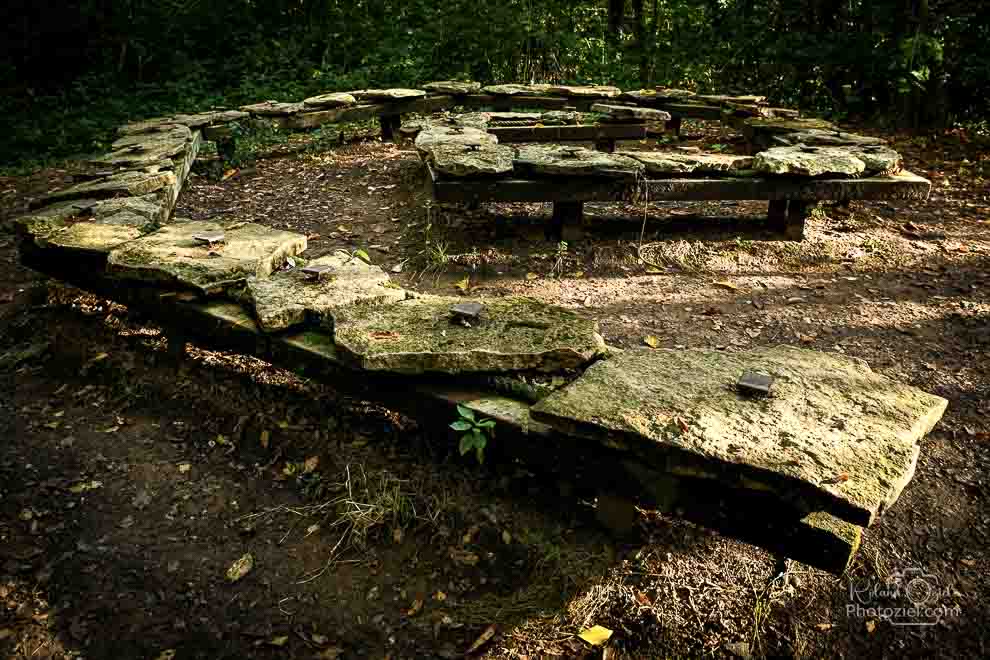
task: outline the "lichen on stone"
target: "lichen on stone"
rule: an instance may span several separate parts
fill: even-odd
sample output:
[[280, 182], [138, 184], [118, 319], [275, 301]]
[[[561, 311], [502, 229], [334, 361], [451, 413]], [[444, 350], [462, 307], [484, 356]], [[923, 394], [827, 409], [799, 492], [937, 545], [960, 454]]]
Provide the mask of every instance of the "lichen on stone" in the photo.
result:
[[526, 298], [514, 297], [484, 300], [485, 309], [479, 322], [468, 328], [455, 320], [449, 308], [464, 300], [459, 298], [423, 296], [392, 305], [341, 309], [335, 316], [335, 342], [345, 360], [362, 369], [403, 373], [445, 372], [450, 373], [526, 371], [552, 372], [578, 367], [593, 359], [605, 348], [595, 322], [582, 318], [573, 312]]

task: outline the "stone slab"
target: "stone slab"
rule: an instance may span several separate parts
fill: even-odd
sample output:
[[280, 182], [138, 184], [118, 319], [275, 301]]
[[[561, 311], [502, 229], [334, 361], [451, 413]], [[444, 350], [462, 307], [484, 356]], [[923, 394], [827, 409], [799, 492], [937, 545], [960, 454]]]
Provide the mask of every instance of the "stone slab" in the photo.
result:
[[776, 147], [757, 153], [753, 160], [753, 169], [762, 174], [814, 177], [818, 176], [857, 177], [863, 175], [888, 175], [900, 171], [902, 162], [899, 154], [886, 146], [841, 147], [796, 145], [785, 147]]
[[802, 144], [810, 146], [880, 146], [885, 144], [884, 139], [835, 130], [808, 129], [789, 133], [781, 133], [773, 136], [772, 141], [775, 145], [788, 146]]
[[452, 127], [432, 125], [419, 133], [415, 141], [415, 147], [422, 154], [426, 154], [432, 149], [440, 145], [458, 145], [470, 147], [478, 147], [497, 144], [497, 138], [483, 130], [466, 126], [462, 127]]
[[280, 102], [272, 100], [262, 102], [243, 106], [242, 105], [239, 109], [252, 115], [264, 117], [279, 116], [291, 116], [303, 111], [304, 107], [303, 103]]
[[620, 151], [619, 155], [627, 156], [643, 163], [646, 167], [647, 174], [660, 176], [674, 174], [698, 174], [744, 176], [752, 174], [753, 157], [722, 154], [697, 154], [666, 152], [632, 151]]
[[591, 112], [602, 113], [612, 120], [668, 121], [671, 119], [671, 115], [666, 111], [649, 108], [643, 108], [636, 106], [629, 106], [609, 104], [595, 104], [591, 106]]
[[423, 97], [427, 95], [425, 90], [418, 89], [396, 88], [391, 88], [387, 89], [367, 89], [357, 90], [349, 93], [359, 101], [384, 102], [413, 99]]
[[[253, 223], [238, 223], [226, 226], [212, 222], [182, 220], [166, 225], [160, 229], [111, 252], [108, 261], [108, 274], [115, 278], [181, 286], [194, 289], [204, 294], [213, 294], [233, 285], [242, 283], [249, 277], [266, 277], [285, 263], [286, 257], [296, 255], [306, 250], [306, 236], [289, 232], [276, 230]], [[210, 234], [216, 232], [225, 232], [224, 244], [211, 247], [193, 239], [194, 235]]]
[[334, 340], [343, 359], [354, 366], [365, 370], [412, 374], [431, 372], [460, 373], [533, 371], [554, 372], [584, 365], [604, 350], [604, 343], [597, 331], [597, 324], [570, 311], [527, 298], [513, 297], [482, 300], [485, 307], [481, 322], [470, 327], [454, 322], [450, 309], [464, 298], [424, 296], [387, 306], [375, 307], [357, 307], [341, 310], [336, 316]]
[[172, 172], [167, 171], [158, 173], [124, 172], [91, 181], [87, 181], [47, 195], [32, 204], [36, 206], [47, 205], [53, 202], [75, 199], [96, 198], [102, 199], [124, 195], [139, 196], [176, 186], [176, 175]]
[[[569, 434], [585, 437], [633, 454], [676, 475], [719, 480], [742, 488], [770, 491], [810, 511], [823, 510], [858, 525], [869, 525], [893, 503], [913, 475], [921, 439], [943, 415], [947, 401], [874, 373], [865, 362], [842, 356], [782, 346], [735, 353], [710, 350], [669, 350], [631, 349], [589, 368], [579, 379], [544, 399], [532, 409], [533, 417]], [[734, 386], [741, 373], [752, 370], [774, 377], [774, 394], [763, 399], [742, 396]]]
[[460, 144], [440, 144], [431, 147], [426, 154], [426, 159], [434, 171], [442, 177], [464, 178], [468, 177], [500, 176], [513, 172], [515, 150], [507, 145], [489, 144], [478, 146], [471, 146]]
[[349, 93], [328, 93], [305, 99], [303, 103], [307, 108], [334, 108], [338, 107], [351, 106], [357, 104], [357, 98], [353, 95]]
[[423, 85], [423, 89], [432, 93], [459, 95], [473, 94], [479, 92], [481, 88], [481, 84], [477, 82], [467, 81], [436, 81]]
[[547, 93], [569, 97], [588, 98], [612, 98], [620, 95], [621, 91], [618, 87], [610, 86], [577, 86], [555, 85], [546, 89]]
[[278, 332], [310, 321], [333, 329], [333, 312], [345, 306], [387, 304], [404, 300], [407, 294], [402, 288], [392, 283], [388, 275], [381, 269], [345, 252], [338, 252], [309, 261], [307, 266], [330, 266], [333, 270], [329, 278], [312, 281], [297, 269], [280, 272], [267, 278], [248, 278], [246, 286], [246, 298], [253, 307], [260, 326], [266, 332]]
[[522, 84], [501, 84], [482, 87], [482, 92], [493, 95], [500, 96], [535, 95], [545, 94], [549, 92], [551, 85], [543, 84], [534, 84], [530, 85]]
[[615, 179], [635, 179], [645, 171], [645, 165], [631, 158], [578, 147], [551, 145], [531, 145], [520, 146], [515, 162], [515, 170], [522, 175], [592, 177]]

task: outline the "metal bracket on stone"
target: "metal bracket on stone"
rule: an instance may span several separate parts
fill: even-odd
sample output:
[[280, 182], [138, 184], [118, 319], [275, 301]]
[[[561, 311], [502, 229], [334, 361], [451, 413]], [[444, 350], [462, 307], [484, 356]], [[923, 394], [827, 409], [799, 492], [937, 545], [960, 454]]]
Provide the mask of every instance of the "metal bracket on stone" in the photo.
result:
[[484, 309], [482, 304], [475, 302], [459, 303], [451, 307], [452, 321], [463, 325], [470, 328], [472, 324], [478, 322]]
[[224, 232], [208, 232], [210, 233], [196, 234], [192, 236], [193, 239], [210, 247], [211, 247], [217, 244], [221, 244], [225, 242], [225, 237]]
[[318, 265], [306, 266], [300, 269], [300, 272], [304, 274], [309, 281], [317, 282], [331, 277], [335, 270], [332, 266], [325, 264], [320, 264]]
[[752, 371], [745, 371], [736, 384], [738, 390], [745, 394], [765, 396], [769, 396], [774, 379], [771, 376]]

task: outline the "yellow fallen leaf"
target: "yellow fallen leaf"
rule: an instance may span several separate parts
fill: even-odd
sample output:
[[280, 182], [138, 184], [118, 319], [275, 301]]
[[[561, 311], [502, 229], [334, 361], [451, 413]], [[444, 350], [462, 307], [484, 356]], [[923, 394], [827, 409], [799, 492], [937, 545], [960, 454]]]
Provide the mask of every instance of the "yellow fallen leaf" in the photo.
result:
[[870, 620], [866, 622], [866, 629], [869, 634], [871, 634], [875, 631], [876, 627], [876, 621]]
[[539, 275], [535, 273], [531, 272], [530, 272], [525, 275], [527, 280], [534, 280], [539, 278]]
[[655, 349], [659, 346], [659, 342], [658, 338], [652, 335], [649, 335], [643, 338], [643, 343], [648, 346]]
[[262, 448], [267, 449], [269, 445], [270, 439], [270, 432], [267, 430], [263, 430], [260, 434], [259, 440]]
[[470, 277], [465, 277], [454, 284], [455, 288], [463, 292], [467, 292], [470, 287]]
[[834, 624], [828, 623], [819, 623], [821, 624], [816, 624], [816, 628], [822, 631], [825, 631], [829, 630], [834, 627]]
[[411, 608], [405, 613], [410, 617], [414, 616], [423, 609], [424, 602], [422, 599], [418, 599], [413, 602]]
[[438, 601], [438, 602], [442, 602], [446, 600], [447, 597], [445, 593], [441, 591], [439, 591], [434, 595], [434, 599]]
[[464, 655], [469, 655], [477, 651], [485, 644], [493, 638], [496, 633], [497, 629], [495, 624], [491, 624], [486, 629], [475, 641], [465, 653]]
[[360, 259], [369, 265], [373, 262], [367, 252], [361, 249], [355, 250], [354, 256]]
[[610, 639], [613, 634], [613, 630], [597, 625], [596, 625], [579, 633], [579, 637], [583, 640], [594, 646], [600, 646]]
[[232, 563], [226, 573], [227, 580], [231, 582], [235, 582], [241, 579], [251, 572], [254, 566], [254, 561], [252, 553], [247, 553]]
[[737, 291], [741, 288], [729, 281], [717, 281], [713, 282], [713, 286], [727, 289], [733, 291]]
[[270, 642], [271, 645], [281, 647], [285, 645], [288, 640], [288, 636], [278, 636], [273, 638]]
[[571, 277], [576, 278], [582, 278], [584, 275], [584, 271], [575, 271], [570, 274]]

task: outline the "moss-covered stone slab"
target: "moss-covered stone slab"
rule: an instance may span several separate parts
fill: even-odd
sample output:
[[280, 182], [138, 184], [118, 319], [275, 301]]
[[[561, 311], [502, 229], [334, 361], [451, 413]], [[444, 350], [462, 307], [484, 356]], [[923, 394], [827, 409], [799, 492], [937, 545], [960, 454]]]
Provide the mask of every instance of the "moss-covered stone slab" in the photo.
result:
[[513, 297], [482, 300], [485, 308], [480, 321], [469, 328], [457, 322], [449, 309], [454, 305], [465, 301], [461, 298], [425, 296], [387, 306], [355, 307], [341, 310], [335, 314], [335, 342], [342, 358], [357, 368], [408, 374], [431, 372], [449, 373], [535, 371], [551, 372], [582, 366], [604, 350], [604, 343], [597, 331], [597, 324], [570, 311], [527, 298]]
[[467, 81], [437, 81], [424, 84], [423, 89], [432, 93], [458, 95], [464, 95], [478, 93], [481, 89], [481, 84], [477, 82]]
[[594, 104], [590, 108], [591, 112], [600, 113], [606, 116], [607, 120], [618, 121], [640, 120], [643, 121], [670, 121], [671, 115], [666, 111], [649, 108], [644, 108], [636, 106], [629, 106], [609, 104]]
[[281, 117], [292, 116], [304, 110], [304, 103], [296, 102], [280, 102], [272, 100], [262, 102], [243, 106], [238, 109], [253, 115], [263, 117]]
[[124, 136], [145, 134], [171, 131], [174, 127], [189, 128], [177, 122], [171, 117], [160, 117], [141, 121], [131, 122], [117, 128], [117, 134]]
[[125, 214], [142, 218], [148, 224], [158, 224], [166, 220], [165, 209], [159, 196], [154, 193], [137, 197], [124, 197], [98, 201], [92, 204], [88, 209], [94, 218], [108, 220], [119, 214]]
[[276, 332], [309, 322], [321, 324], [333, 329], [333, 312], [345, 306], [387, 304], [405, 300], [406, 291], [394, 284], [383, 270], [345, 252], [339, 252], [309, 261], [307, 266], [328, 266], [333, 269], [329, 276], [312, 280], [298, 269], [278, 273], [268, 278], [248, 278], [245, 295], [253, 307], [261, 328], [266, 332]]
[[406, 100], [424, 97], [427, 95], [426, 91], [419, 89], [397, 88], [390, 88], [386, 89], [363, 89], [350, 92], [357, 100], [365, 102], [385, 102]]
[[133, 168], [168, 163], [169, 169], [174, 165], [171, 159], [187, 150], [193, 138], [191, 131], [182, 125], [173, 130], [159, 133], [142, 134], [127, 136], [113, 143], [111, 152], [89, 160], [92, 164], [126, 168]]
[[241, 120], [249, 117], [249, 113], [239, 110], [217, 110], [200, 113], [192, 114], [178, 114], [173, 116], [172, 120], [177, 123], [184, 125], [192, 129], [218, 124], [222, 124]]
[[170, 187], [175, 187], [177, 183], [175, 174], [169, 171], [153, 173], [133, 172], [124, 172], [70, 186], [70, 187], [47, 195], [36, 202], [35, 205], [47, 205], [53, 202], [75, 199], [96, 198], [103, 199], [124, 195], [141, 196]]
[[815, 129], [807, 129], [794, 132], [776, 134], [772, 139], [775, 145], [784, 146], [791, 146], [801, 144], [809, 146], [881, 146], [885, 144], [884, 139], [841, 131], [835, 131]]
[[549, 92], [551, 85], [543, 84], [534, 84], [530, 85], [520, 84], [502, 84], [498, 85], [490, 85], [482, 88], [482, 92], [493, 95], [500, 96], [533, 95], [545, 94]]
[[601, 152], [585, 148], [568, 146], [528, 144], [520, 147], [515, 162], [515, 170], [522, 176], [538, 176], [595, 177], [613, 179], [635, 179], [645, 171], [645, 166], [640, 162], [629, 157]]
[[[808, 510], [826, 511], [855, 524], [868, 525], [894, 503], [914, 473], [921, 438], [930, 431], [946, 409], [946, 400], [874, 373], [864, 361], [786, 346], [735, 353], [707, 350], [629, 350], [589, 368], [578, 380], [545, 398], [532, 409], [533, 417], [569, 434], [586, 437], [633, 454], [676, 475], [719, 480], [745, 489], [769, 491]], [[745, 371], [764, 373], [774, 378], [770, 397], [750, 397], [739, 393], [734, 385]]]
[[185, 144], [193, 139], [193, 131], [184, 125], [164, 125], [161, 131], [150, 133], [127, 134], [115, 140], [110, 146], [113, 151], [130, 148], [148, 149], [161, 144], [171, 145], [174, 150], [173, 154], [178, 153]]
[[420, 153], [425, 155], [434, 148], [440, 145], [458, 145], [470, 147], [479, 147], [498, 144], [497, 138], [483, 130], [466, 126], [447, 127], [446, 126], [431, 125], [420, 132], [415, 141], [415, 147]]
[[487, 177], [506, 175], [513, 171], [515, 150], [509, 146], [494, 144], [471, 146], [459, 144], [441, 144], [431, 147], [426, 155], [426, 159], [436, 173], [446, 178]]
[[351, 106], [357, 104], [357, 99], [352, 93], [328, 93], [305, 99], [303, 103], [306, 108], [334, 108], [338, 107]]
[[721, 104], [756, 105], [765, 104], [767, 100], [765, 96], [753, 95], [740, 95], [736, 96], [730, 95], [695, 95], [698, 100], [710, 103]]
[[115, 216], [112, 221], [84, 221], [67, 223], [62, 227], [36, 237], [35, 244], [42, 248], [58, 248], [63, 250], [94, 254], [105, 254], [122, 245], [139, 238], [142, 234], [143, 225], [126, 222], [129, 218]]
[[[238, 223], [226, 226], [212, 222], [183, 220], [171, 223], [152, 233], [112, 251], [108, 259], [108, 274], [117, 279], [141, 281], [173, 285], [194, 289], [204, 294], [215, 294], [230, 286], [242, 283], [249, 277], [267, 277], [276, 269], [285, 264], [287, 257], [299, 254], [307, 248], [306, 236], [289, 232], [276, 230], [253, 223]], [[211, 246], [194, 239], [194, 235], [207, 235], [223, 231], [224, 243]]]
[[623, 151], [618, 153], [644, 163], [648, 175], [664, 176], [675, 174], [693, 174], [735, 176], [744, 176], [752, 174], [753, 157], [722, 154], [698, 154], [678, 152]]
[[584, 119], [586, 114], [574, 111], [549, 111], [541, 114], [540, 118], [540, 122], [546, 125], [575, 125], [581, 123]]
[[582, 98], [612, 98], [621, 95], [621, 89], [613, 86], [576, 86], [554, 85], [549, 87], [547, 93], [569, 97]]
[[789, 147], [776, 147], [757, 153], [753, 160], [753, 169], [761, 173], [780, 175], [813, 177], [818, 176], [857, 177], [863, 175], [888, 175], [900, 171], [902, 160], [897, 152], [885, 146], [841, 147], [796, 145]]

